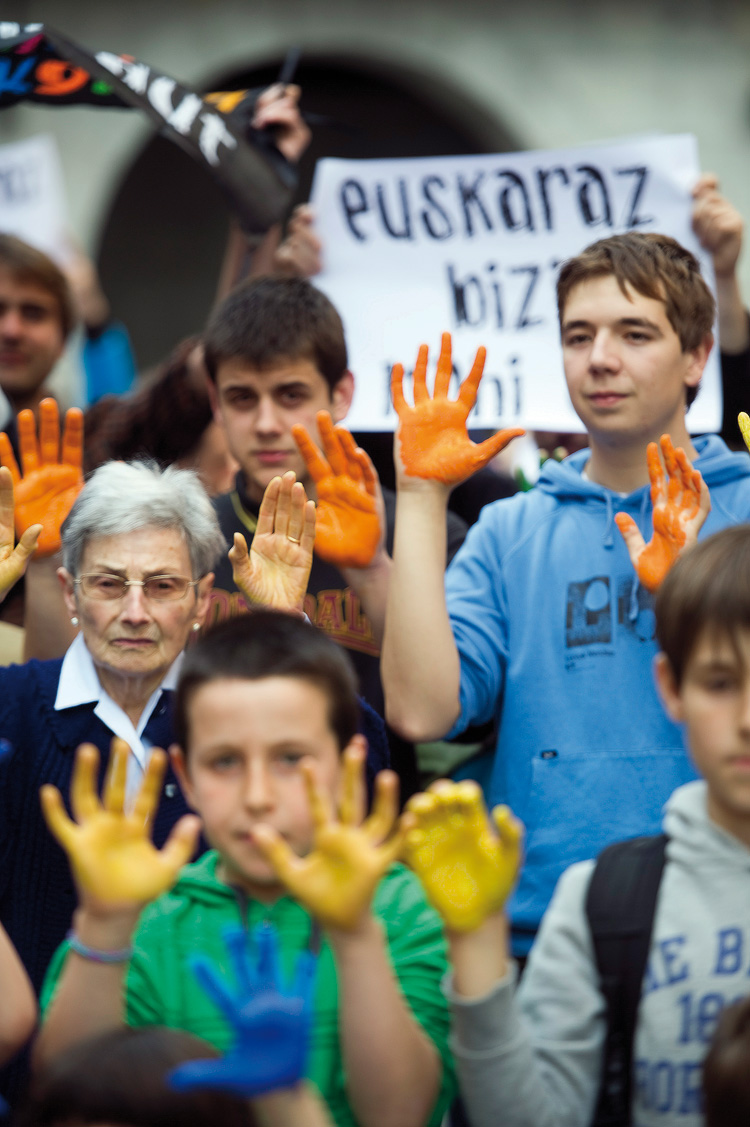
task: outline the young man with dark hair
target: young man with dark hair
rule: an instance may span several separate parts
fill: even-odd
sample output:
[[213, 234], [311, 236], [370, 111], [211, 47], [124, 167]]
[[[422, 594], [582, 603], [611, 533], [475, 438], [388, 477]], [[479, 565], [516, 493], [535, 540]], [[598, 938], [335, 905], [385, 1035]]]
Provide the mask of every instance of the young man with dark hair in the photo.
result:
[[0, 234], [0, 386], [15, 412], [25, 408], [35, 408], [45, 395], [44, 384], [61, 356], [68, 336], [76, 320], [71, 294], [65, 276], [47, 255], [12, 235]]
[[[233, 290], [211, 316], [204, 335], [205, 361], [211, 380], [210, 388], [215, 414], [225, 430], [230, 450], [241, 466], [234, 491], [216, 500], [217, 515], [229, 544], [238, 531], [249, 541], [256, 529], [259, 502], [270, 479], [291, 469], [305, 486], [308, 497], [316, 498], [316, 487], [291, 431], [299, 423], [319, 442], [317, 414], [327, 410], [335, 425], [345, 418], [352, 400], [355, 379], [349, 369], [342, 321], [329, 299], [304, 279], [275, 277], [252, 279]], [[315, 553], [305, 604], [307, 617], [348, 650], [358, 673], [362, 695], [381, 714], [384, 708], [379, 673], [380, 634], [378, 625], [383, 616], [393, 534], [396, 495], [384, 490], [385, 531], [369, 567], [340, 569]], [[234, 582], [229, 562], [217, 569], [209, 621], [217, 621], [240, 612], [246, 608]], [[448, 517], [447, 558], [452, 558], [463, 539], [466, 526], [452, 514]]]
[[[380, 1127], [439, 1124], [452, 1090], [447, 1015], [439, 984], [447, 966], [441, 924], [413, 874], [394, 862], [403, 841], [393, 829], [398, 807], [394, 773], [380, 774], [372, 816], [361, 822], [364, 740], [357, 732], [356, 682], [348, 657], [323, 634], [291, 615], [260, 611], [222, 624], [201, 638], [186, 656], [177, 690], [177, 728], [184, 743], [172, 755], [189, 804], [201, 815], [203, 832], [213, 849], [181, 873], [174, 888], [146, 907], [160, 889], [169, 887], [198, 827], [182, 820], [161, 855], [146, 840], [154, 782], [152, 766], [132, 818], [122, 814], [122, 772], [117, 753], [101, 807], [94, 796], [90, 748], [81, 747], [74, 789], [78, 826], [69, 821], [55, 788], [46, 788], [42, 798], [48, 823], [70, 855], [79, 895], [73, 933], [52, 964], [45, 994], [50, 1009], [37, 1047], [42, 1062], [82, 1038], [122, 1025], [167, 1025], [192, 1031], [224, 1051], [231, 1036], [226, 1020], [193, 979], [188, 963], [198, 953], [221, 965], [225, 953], [222, 930], [229, 924], [252, 928], [268, 920], [277, 928], [283, 966], [293, 967], [301, 950], [319, 951], [308, 1075], [326, 1100], [336, 1123]], [[341, 821], [331, 812], [340, 800]]]
[[[496, 716], [499, 733], [486, 792], [491, 805], [506, 800], [528, 828], [526, 863], [512, 907], [515, 953], [526, 955], [560, 872], [571, 862], [596, 855], [610, 840], [658, 830], [662, 804], [676, 786], [694, 777], [675, 725], [666, 718], [651, 683], [650, 666], [655, 653], [652, 597], [636, 578], [613, 516], [622, 509], [648, 538], [653, 508], [648, 485], [647, 446], [665, 433], [694, 461], [710, 491], [713, 505], [704, 534], [750, 516], [750, 463], [713, 436], [692, 440], [684, 420], [688, 395], [698, 387], [712, 343], [713, 300], [694, 257], [670, 237], [632, 233], [603, 240], [563, 266], [560, 275], [560, 325], [565, 375], [571, 400], [588, 433], [590, 446], [560, 463], [547, 462], [535, 491], [487, 507], [443, 581], [443, 511], [449, 489], [483, 459], [469, 442], [445, 393], [412, 409], [399, 400], [401, 463], [410, 452], [410, 466], [400, 465], [397, 526], [383, 659], [388, 721], [410, 740], [426, 740]], [[427, 441], [428, 411], [445, 420]]]
[[[446, 988], [453, 1008], [453, 1040], [462, 1088], [474, 1127], [555, 1127], [588, 1127], [594, 1123], [702, 1127], [701, 1078], [702, 1061], [725, 1006], [747, 994], [750, 923], [750, 526], [723, 530], [685, 552], [663, 581], [655, 605], [657, 639], [656, 681], [670, 718], [684, 726], [686, 747], [701, 778], [678, 788], [666, 803], [663, 827], [666, 839], [641, 838], [615, 844], [598, 859], [573, 865], [560, 879], [517, 992], [503, 904], [521, 853], [508, 811], [494, 811], [499, 834], [493, 833], [469, 784], [441, 784], [412, 803], [410, 860], [446, 919], [454, 973]], [[712, 1050], [706, 1063], [707, 1125], [720, 1127], [747, 1122], [748, 1067], [737, 1060], [739, 1045], [749, 1048], [746, 1006], [718, 1030], [723, 1045]], [[430, 850], [433, 840], [445, 856], [460, 852], [466, 901], [473, 892], [474, 915], [469, 921], [456, 919]], [[616, 850], [621, 862], [615, 888], [602, 887], [603, 874]], [[744, 1102], [745, 1118], [727, 1116], [731, 1093]], [[631, 938], [643, 926], [643, 946], [635, 961]], [[610, 902], [610, 913], [600, 921], [603, 897]], [[642, 921], [644, 896], [651, 913]], [[622, 1016], [632, 1004], [632, 1024]], [[616, 1052], [620, 1067], [608, 1067]]]

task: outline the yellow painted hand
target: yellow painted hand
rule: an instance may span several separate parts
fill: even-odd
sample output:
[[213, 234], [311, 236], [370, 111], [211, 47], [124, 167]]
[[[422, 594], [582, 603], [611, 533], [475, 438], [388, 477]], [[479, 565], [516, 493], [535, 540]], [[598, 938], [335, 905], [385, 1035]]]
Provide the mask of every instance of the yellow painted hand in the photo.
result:
[[397, 800], [398, 780], [394, 772], [384, 771], [377, 776], [373, 813], [362, 823], [360, 815], [364, 750], [349, 748], [344, 755], [344, 785], [340, 821], [333, 816], [331, 797], [324, 793], [317, 780], [314, 761], [303, 760], [301, 766], [310, 803], [314, 830], [313, 850], [304, 857], [296, 856], [274, 829], [265, 824], [254, 827], [253, 839], [290, 893], [314, 915], [325, 928], [353, 931], [364, 917], [378, 882], [400, 853], [403, 845], [403, 836], [399, 830], [391, 836], [398, 814]]
[[83, 744], [78, 749], [71, 787], [71, 804], [76, 821], [71, 820], [64, 809], [62, 797], [56, 786], [44, 785], [39, 793], [47, 826], [69, 856], [82, 905], [109, 908], [123, 908], [147, 903], [172, 886], [180, 869], [193, 855], [200, 829], [200, 819], [191, 815], [184, 816], [175, 826], [162, 850], [157, 850], [148, 837], [150, 826], [159, 798], [167, 757], [161, 749], [153, 749], [145, 775], [131, 813], [124, 812], [127, 766], [130, 750], [124, 741], [113, 738], [110, 761], [101, 803], [96, 792], [99, 753], [93, 745]]
[[260, 506], [256, 531], [249, 551], [243, 534], [235, 533], [233, 546], [228, 553], [232, 565], [234, 582], [250, 604], [260, 604], [282, 610], [302, 609], [312, 564], [315, 535], [315, 504], [307, 500], [303, 484], [296, 481], [294, 471], [289, 471], [281, 477], [273, 478], [266, 489]]
[[516, 882], [521, 862], [523, 827], [506, 806], [495, 807], [492, 813], [493, 827], [484, 805], [481, 791], [475, 782], [467, 781], [456, 783], [440, 779], [425, 793], [413, 796], [407, 804], [402, 823], [406, 833], [404, 859], [420, 878], [428, 898], [444, 920], [448, 930], [460, 932], [472, 931], [481, 925], [487, 917], [503, 908]]
[[738, 414], [738, 423], [744, 442], [750, 452], [750, 417], [745, 411]]
[[635, 521], [627, 513], [616, 513], [615, 520], [624, 539], [634, 568], [642, 585], [651, 592], [656, 592], [678, 556], [695, 542], [711, 507], [709, 492], [700, 473], [693, 469], [683, 449], [674, 447], [669, 435], [662, 435], [659, 445], [664, 462], [663, 468], [656, 443], [648, 443], [647, 458], [653, 509], [653, 537], [647, 545]]
[[37, 554], [41, 556], [51, 555], [60, 549], [60, 529], [83, 485], [82, 461], [83, 441], [83, 413], [78, 409], [68, 409], [61, 446], [58, 405], [54, 399], [46, 398], [39, 404], [39, 438], [37, 442], [36, 424], [32, 410], [22, 410], [18, 416], [19, 443], [23, 472], [21, 477], [8, 436], [0, 432], [0, 463], [11, 471], [15, 489], [15, 525], [19, 537], [31, 526], [41, 524], [42, 528], [38, 541]]
[[397, 471], [401, 462], [405, 476], [436, 480], [450, 486], [459, 484], [485, 465], [512, 439], [526, 433], [520, 428], [502, 430], [478, 445], [473, 442], [467, 433], [467, 418], [474, 405], [483, 371], [486, 353], [484, 348], [478, 349], [472, 369], [462, 384], [456, 401], [448, 398], [452, 369], [450, 334], [444, 333], [437, 367], [433, 397], [429, 395], [426, 386], [428, 351], [424, 344], [420, 347], [413, 375], [414, 387], [414, 407], [408, 406], [403, 393], [403, 367], [399, 363], [393, 366], [391, 383], [393, 403], [399, 417]]
[[25, 572], [28, 562], [36, 547], [42, 528], [40, 524], [30, 525], [23, 533], [17, 545], [14, 548], [14, 490], [12, 474], [9, 468], [3, 466], [0, 470], [0, 602], [10, 589]]

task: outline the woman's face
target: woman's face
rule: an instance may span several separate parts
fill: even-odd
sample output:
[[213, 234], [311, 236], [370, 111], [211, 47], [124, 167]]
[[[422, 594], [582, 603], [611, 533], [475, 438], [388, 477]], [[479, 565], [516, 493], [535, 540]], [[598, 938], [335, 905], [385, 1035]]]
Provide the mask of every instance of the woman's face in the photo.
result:
[[[65, 570], [61, 569], [67, 610], [78, 617], [85, 643], [99, 671], [160, 681], [185, 645], [193, 624], [202, 622], [206, 612], [213, 575], [205, 576], [180, 599], [163, 602], [148, 598], [141, 586], [129, 586], [121, 599], [99, 600], [88, 597]], [[192, 577], [187, 544], [177, 529], [145, 527], [134, 532], [111, 536], [94, 537], [86, 543], [81, 562], [80, 575], [92, 574], [111, 575], [141, 581], [156, 575]]]

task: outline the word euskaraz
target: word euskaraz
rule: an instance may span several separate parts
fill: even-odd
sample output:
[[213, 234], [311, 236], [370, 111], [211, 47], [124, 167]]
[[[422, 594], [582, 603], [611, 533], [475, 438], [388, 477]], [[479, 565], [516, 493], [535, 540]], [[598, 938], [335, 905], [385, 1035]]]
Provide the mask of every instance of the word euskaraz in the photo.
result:
[[350, 177], [340, 185], [339, 196], [346, 224], [353, 237], [363, 243], [376, 234], [398, 240], [415, 241], [426, 238], [437, 241], [485, 236], [488, 232], [554, 231], [560, 221], [574, 213], [586, 227], [638, 228], [654, 221], [642, 207], [650, 173], [646, 165], [605, 171], [589, 163], [567, 167], [537, 168], [525, 176], [508, 168], [480, 171], [470, 176], [463, 172], [447, 175], [429, 174], [417, 181], [401, 178], [367, 183]]

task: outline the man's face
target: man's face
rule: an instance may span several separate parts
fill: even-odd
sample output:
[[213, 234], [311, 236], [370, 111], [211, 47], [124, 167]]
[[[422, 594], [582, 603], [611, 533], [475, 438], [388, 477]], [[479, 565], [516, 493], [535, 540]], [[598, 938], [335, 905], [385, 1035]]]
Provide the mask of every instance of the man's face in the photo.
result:
[[561, 335], [566, 380], [573, 407], [594, 440], [612, 446], [655, 440], [663, 433], [677, 433], [684, 427], [686, 388], [698, 385], [710, 350], [710, 340], [693, 351], [683, 352], [679, 337], [669, 322], [663, 301], [644, 296], [628, 286], [624, 294], [613, 275], [589, 279], [573, 288], [564, 309]]
[[272, 368], [260, 370], [250, 367], [242, 360], [233, 359], [220, 363], [215, 386], [211, 391], [217, 419], [224, 427], [231, 453], [241, 465], [250, 497], [258, 502], [272, 478], [292, 469], [310, 492], [310, 483], [305, 465], [291, 434], [292, 425], [299, 423], [306, 427], [314, 440], [318, 440], [316, 412], [328, 409], [336, 423], [344, 418], [351, 402], [354, 382], [350, 373], [346, 373], [332, 391], [312, 361], [305, 359], [282, 360]]
[[707, 780], [709, 814], [717, 824], [747, 841], [750, 830], [750, 630], [737, 631], [734, 646], [729, 636], [716, 634], [706, 630], [699, 637], [686, 665], [680, 687], [676, 686], [666, 658], [659, 654], [656, 669], [658, 685], [667, 710], [673, 720], [686, 726], [689, 751], [699, 773]]
[[64, 341], [59, 305], [54, 295], [34, 282], [20, 280], [6, 268], [0, 266], [0, 385], [16, 410], [32, 402], [36, 393], [47, 378], [62, 354]]
[[272, 826], [299, 857], [311, 851], [314, 826], [300, 763], [305, 756], [313, 759], [320, 787], [335, 800], [339, 787], [341, 754], [328, 719], [328, 700], [319, 686], [298, 677], [272, 676], [258, 680], [224, 679], [204, 683], [193, 694], [188, 703], [189, 752], [179, 751], [175, 765], [188, 801], [203, 819], [205, 836], [222, 857], [224, 880], [242, 887], [258, 899], [273, 900], [284, 891], [273, 869], [253, 843], [253, 830], [260, 822]]

